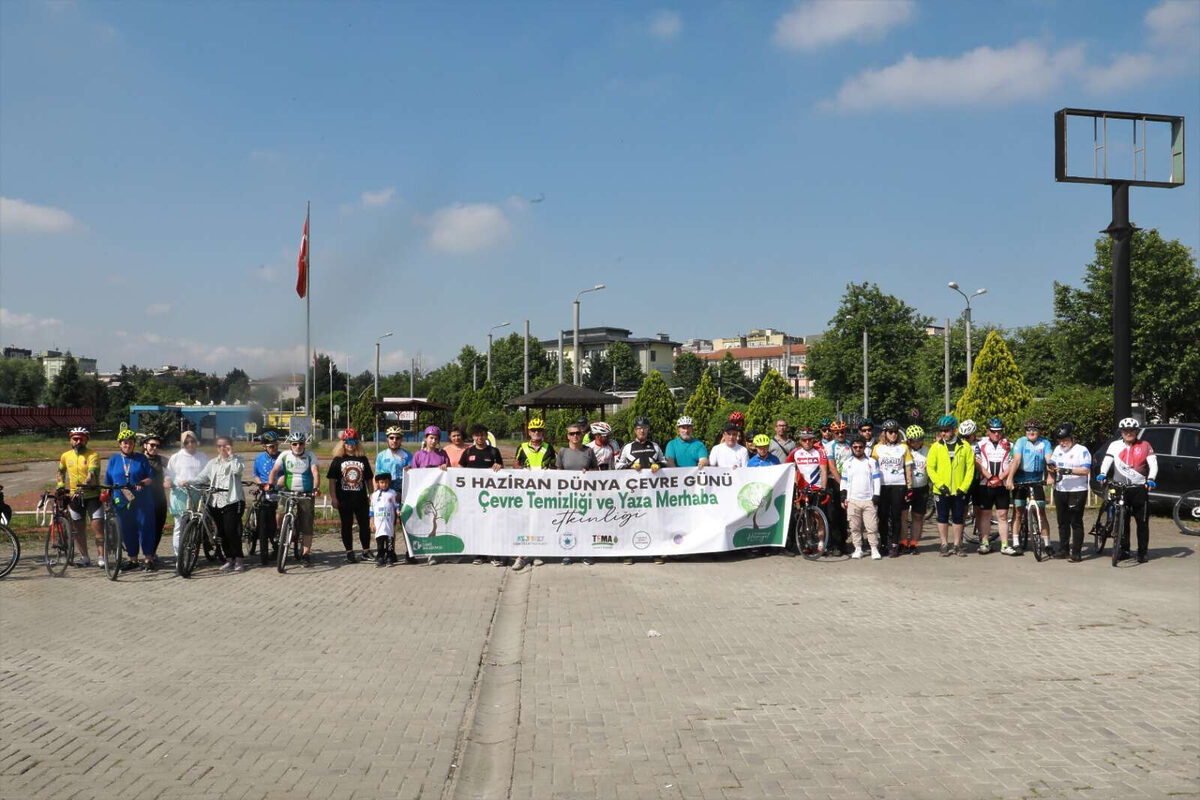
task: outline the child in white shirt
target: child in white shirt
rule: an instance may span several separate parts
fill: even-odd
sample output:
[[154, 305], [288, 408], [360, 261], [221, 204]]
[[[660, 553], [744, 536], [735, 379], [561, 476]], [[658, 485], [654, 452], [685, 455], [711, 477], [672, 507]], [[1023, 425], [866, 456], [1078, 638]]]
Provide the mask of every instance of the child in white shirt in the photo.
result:
[[396, 519], [398, 510], [398, 501], [395, 491], [390, 488], [391, 476], [389, 472], [378, 472], [375, 476], [375, 491], [371, 494], [369, 504], [369, 513], [371, 521], [371, 528], [376, 541], [376, 567], [384, 567], [397, 561], [394, 544]]

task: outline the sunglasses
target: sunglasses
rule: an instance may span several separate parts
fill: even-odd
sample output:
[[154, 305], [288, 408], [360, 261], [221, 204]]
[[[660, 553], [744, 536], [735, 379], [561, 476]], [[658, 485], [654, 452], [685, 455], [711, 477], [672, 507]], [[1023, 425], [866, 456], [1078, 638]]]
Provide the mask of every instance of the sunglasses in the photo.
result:
[[864, 449], [864, 446], [860, 444], [852, 444], [852, 449], [860, 450]]
[[304, 447], [303, 443], [295, 442], [297, 443], [291, 443], [290, 446], [294, 448], [299, 447]]
[[571, 430], [567, 431], [567, 435], [572, 436], [578, 435], [582, 435], [582, 431], [577, 431], [579, 430], [569, 431]]
[[160, 445], [156, 442], [147, 442], [146, 444], [145, 442], [145, 447], [150, 448], [156, 448]]

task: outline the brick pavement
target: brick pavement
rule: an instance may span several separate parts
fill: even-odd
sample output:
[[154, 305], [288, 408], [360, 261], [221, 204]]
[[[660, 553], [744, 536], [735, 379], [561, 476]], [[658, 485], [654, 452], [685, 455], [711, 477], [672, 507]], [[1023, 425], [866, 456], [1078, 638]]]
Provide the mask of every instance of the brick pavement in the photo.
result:
[[[1200, 795], [1200, 543], [1156, 521], [1152, 541], [1158, 560], [1114, 570], [1104, 561], [1043, 563], [1000, 556], [941, 559], [931, 553], [878, 563], [812, 563], [782, 557], [645, 564], [547, 565], [518, 581], [493, 567], [458, 565], [377, 569], [326, 555], [313, 570], [216, 575], [207, 567], [192, 580], [133, 574], [112, 585], [95, 570], [51, 581], [30, 553], [0, 587], [0, 798], [294, 798], [509, 796], [513, 798], [1068, 798], [1193, 797]], [[510, 784], [480, 788], [460, 758], [498, 740], [479, 701], [480, 658], [502, 594], [525, 623], [519, 662], [519, 705], [510, 766], [489, 772]], [[326, 535], [317, 550], [338, 546]]]

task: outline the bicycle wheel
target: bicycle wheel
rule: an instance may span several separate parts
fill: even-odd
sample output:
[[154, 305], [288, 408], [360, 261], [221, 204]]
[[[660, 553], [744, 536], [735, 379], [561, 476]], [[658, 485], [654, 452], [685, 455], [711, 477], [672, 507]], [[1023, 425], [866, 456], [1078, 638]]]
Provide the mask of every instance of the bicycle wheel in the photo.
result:
[[223, 554], [219, 538], [217, 534], [215, 522], [210, 514], [206, 513], [200, 518], [203, 526], [201, 540], [206, 560], [210, 563], [224, 561]]
[[50, 575], [58, 577], [63, 574], [70, 561], [72, 534], [64, 516], [56, 515], [52, 518], [45, 540], [45, 564]]
[[277, 572], [284, 573], [289, 550], [292, 543], [294, 518], [290, 513], [284, 516], [280, 529], [277, 551]]
[[122, 560], [122, 546], [119, 522], [115, 515], [109, 513], [105, 513], [103, 524], [105, 563], [105, 572], [110, 581], [116, 581], [120, 572]]
[[1111, 563], [1113, 567], [1117, 567], [1121, 559], [1122, 540], [1124, 536], [1126, 517], [1126, 506], [1122, 503], [1117, 505], [1116, 512], [1114, 519], [1112, 537], [1112, 548]]
[[1091, 529], [1090, 534], [1094, 540], [1095, 552], [1097, 556], [1102, 555], [1105, 544], [1111, 530], [1112, 524], [1112, 508], [1106, 500], [1098, 512], [1097, 517]]
[[829, 526], [827, 519], [823, 511], [814, 505], [809, 505], [802, 511], [802, 528], [805, 532], [805, 543], [802, 551], [805, 557], [811, 559], [820, 559], [827, 551]]
[[257, 503], [252, 503], [248, 505], [242, 521], [242, 536], [245, 544], [244, 549], [248, 556], [256, 554], [258, 542], [258, 507]]
[[199, 539], [203, 537], [203, 532], [197, 519], [193, 518], [187, 521], [181, 536], [181, 549], [177, 559], [177, 574], [184, 578], [188, 578], [192, 575], [199, 556], [200, 543]]
[[1187, 492], [1180, 496], [1174, 507], [1173, 514], [1174, 521], [1183, 533], [1191, 535], [1200, 535], [1200, 489]]
[[9, 574], [18, 562], [20, 555], [20, 542], [14, 532], [6, 525], [0, 524], [0, 579]]
[[1038, 507], [1031, 497], [1029, 501], [1029, 507], [1027, 511], [1027, 519], [1026, 528], [1028, 532], [1027, 538], [1032, 548], [1035, 560], [1040, 563], [1044, 557], [1044, 542], [1040, 524], [1040, 519]]

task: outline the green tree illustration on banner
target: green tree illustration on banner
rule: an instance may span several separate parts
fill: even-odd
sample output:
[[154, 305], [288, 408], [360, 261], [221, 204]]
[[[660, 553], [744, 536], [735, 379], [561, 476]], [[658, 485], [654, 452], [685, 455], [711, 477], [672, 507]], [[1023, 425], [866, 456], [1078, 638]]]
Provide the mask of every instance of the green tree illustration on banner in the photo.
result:
[[750, 482], [743, 486], [739, 492], [737, 497], [740, 507], [748, 514], [752, 515], [752, 527], [757, 529], [757, 514], [763, 512], [768, 508], [772, 495], [772, 487], [768, 484], [760, 482]]
[[435, 537], [439, 520], [448, 521], [457, 509], [457, 497], [453, 490], [442, 484], [435, 484], [425, 489], [418, 498], [416, 505], [416, 513], [419, 518], [428, 518], [432, 520], [432, 528], [429, 534], [430, 539]]

